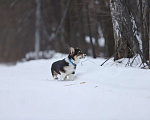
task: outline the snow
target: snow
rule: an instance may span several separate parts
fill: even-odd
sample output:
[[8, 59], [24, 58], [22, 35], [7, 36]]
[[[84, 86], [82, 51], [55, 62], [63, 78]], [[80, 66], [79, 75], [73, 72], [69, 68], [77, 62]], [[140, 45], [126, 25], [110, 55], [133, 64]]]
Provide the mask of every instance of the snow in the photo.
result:
[[[89, 36], [85, 36], [85, 39], [86, 43], [90, 43], [90, 37]], [[95, 38], [93, 36], [92, 39], [93, 44], [95, 44]]]
[[99, 38], [98, 40], [99, 46], [104, 47], [105, 45], [105, 39], [103, 38]]
[[38, 60], [21, 63], [19, 63], [15, 66], [7, 66], [1, 65], [0, 68], [0, 120], [150, 120], [150, 83], [149, 70], [143, 69], [136, 67], [125, 67], [124, 62], [122, 63], [114, 62], [110, 60], [102, 66], [99, 65], [106, 60], [101, 58], [93, 59], [88, 57], [78, 64], [75, 76], [75, 80], [73, 81], [65, 80], [67, 81], [53, 80], [50, 71], [50, 67], [53, 62], [60, 59], [66, 57], [66, 55], [56, 54], [53, 59], [45, 60]]
[[[48, 51], [40, 51], [38, 55], [39, 57], [40, 58], [44, 58], [42, 57], [49, 59], [47, 58], [51, 58], [55, 55], [55, 51], [51, 50], [46, 50]], [[37, 52], [34, 51], [26, 53], [25, 58], [26, 60], [35, 59], [36, 55], [36, 53]]]
[[103, 36], [102, 30], [100, 24], [98, 24], [98, 31], [100, 38], [98, 38], [98, 43], [100, 47], [104, 47], [105, 45], [105, 38]]
[[[104, 47], [105, 45], [105, 41], [104, 37], [100, 37], [98, 40], [98, 43], [100, 47]], [[90, 43], [90, 38], [91, 37], [87, 36], [85, 38], [86, 43]], [[92, 38], [93, 44], [97, 44], [95, 42], [95, 38], [93, 36]]]

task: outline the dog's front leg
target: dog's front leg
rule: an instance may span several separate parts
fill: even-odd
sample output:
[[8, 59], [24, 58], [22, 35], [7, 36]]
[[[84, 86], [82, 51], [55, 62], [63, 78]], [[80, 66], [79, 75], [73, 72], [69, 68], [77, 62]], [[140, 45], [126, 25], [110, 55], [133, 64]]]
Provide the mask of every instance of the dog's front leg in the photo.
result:
[[74, 74], [69, 74], [69, 80], [73, 81], [74, 79]]
[[65, 80], [66, 78], [66, 74], [61, 72], [60, 78], [61, 80]]

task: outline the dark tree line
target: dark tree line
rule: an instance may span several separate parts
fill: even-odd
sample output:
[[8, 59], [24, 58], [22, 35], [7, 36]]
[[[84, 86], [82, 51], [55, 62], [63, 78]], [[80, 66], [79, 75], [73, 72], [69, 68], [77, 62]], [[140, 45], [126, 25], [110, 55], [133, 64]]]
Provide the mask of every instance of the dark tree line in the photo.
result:
[[[28, 1], [24, 0], [0, 0], [0, 55], [0, 62], [15, 62], [24, 58], [28, 59], [43, 58], [50, 58], [51, 56], [44, 55], [47, 53], [48, 54], [50, 50], [54, 50], [58, 52], [67, 53], [70, 46], [75, 47], [79, 47], [87, 54], [94, 57], [94, 58], [99, 56], [104, 57], [110, 57], [114, 55], [115, 60], [125, 57], [129, 58], [132, 57], [139, 52], [135, 44], [136, 43], [143, 55], [141, 58], [148, 60], [149, 56], [149, 47], [150, 21], [150, 0], [60, 0], [32, 0]], [[32, 52], [33, 54], [26, 57], [27, 53], [29, 53]], [[40, 50], [40, 56], [37, 54]], [[39, 38], [39, 43], [37, 42]]]

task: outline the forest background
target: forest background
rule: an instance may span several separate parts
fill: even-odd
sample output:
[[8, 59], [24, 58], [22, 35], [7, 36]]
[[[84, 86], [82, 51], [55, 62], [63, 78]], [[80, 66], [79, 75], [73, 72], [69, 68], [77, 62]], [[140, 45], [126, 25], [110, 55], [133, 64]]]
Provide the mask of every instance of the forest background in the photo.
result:
[[35, 59], [47, 59], [52, 58], [55, 52], [68, 53], [70, 47], [76, 47], [81, 48], [83, 52], [90, 56], [94, 58], [99, 57], [114, 57], [114, 61], [121, 58], [129, 58], [134, 57], [138, 54], [140, 55], [142, 62], [149, 66], [149, 63], [146, 61], [149, 59], [150, 21], [150, 0], [0, 0], [0, 63], [15, 63], [18, 61], [24, 61]]

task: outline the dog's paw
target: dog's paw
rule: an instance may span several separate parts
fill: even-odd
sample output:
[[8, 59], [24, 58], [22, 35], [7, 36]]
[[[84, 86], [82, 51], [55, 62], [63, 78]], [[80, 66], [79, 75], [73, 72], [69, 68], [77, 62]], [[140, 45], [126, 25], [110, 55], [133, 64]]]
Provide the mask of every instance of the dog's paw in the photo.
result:
[[58, 77], [54, 77], [55, 80], [58, 80]]
[[69, 81], [74, 81], [74, 79], [69, 79]]

